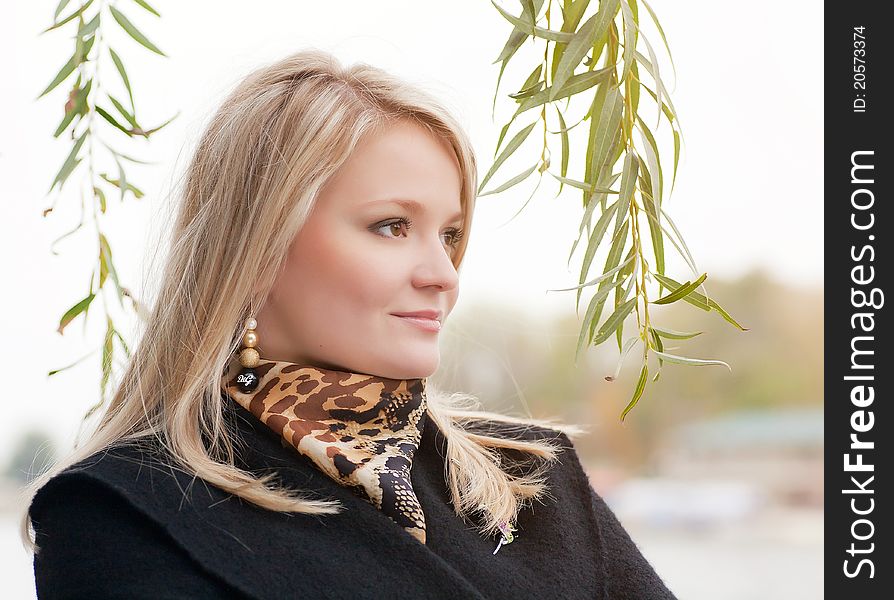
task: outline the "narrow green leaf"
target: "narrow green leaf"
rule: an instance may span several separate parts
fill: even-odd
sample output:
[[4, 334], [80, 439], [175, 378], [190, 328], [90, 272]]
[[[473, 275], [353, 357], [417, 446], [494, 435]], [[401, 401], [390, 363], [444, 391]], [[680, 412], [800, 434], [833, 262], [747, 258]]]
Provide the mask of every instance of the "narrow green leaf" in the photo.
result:
[[113, 357], [113, 351], [114, 327], [111, 318], [107, 316], [107, 329], [104, 337], [102, 357], [102, 369], [101, 388], [103, 397], [111, 376]]
[[[682, 132], [682, 128], [680, 125], [675, 113], [671, 109], [665, 102], [661, 103], [662, 110], [665, 115], [672, 124], [675, 122]], [[654, 91], [646, 84], [641, 82], [639, 86], [644, 89], [657, 101], [657, 97]]]
[[612, 12], [608, 8], [618, 0], [610, 0], [599, 7], [599, 10], [586, 21], [577, 32], [573, 34], [573, 38], [564, 49], [553, 79], [553, 90], [550, 94], [549, 101], [554, 100], [556, 94], [566, 83], [591, 47], [594, 39], [598, 37], [607, 31]]
[[[560, 137], [561, 139], [561, 166], [560, 173], [563, 178], [567, 176], [567, 170], [570, 153], [569, 139], [567, 127], [561, 110], [556, 106], [557, 113], [561, 129]], [[559, 191], [561, 193], [561, 186]]]
[[[530, 27], [530, 18], [526, 21], [521, 18], [525, 16], [525, 8], [523, 7], [522, 15], [517, 18], [526, 23], [523, 29], [515, 25], [501, 52], [492, 64], [502, 62], [500, 74], [501, 75], [509, 61], [528, 38]], [[535, 10], [538, 14], [542, 5], [544, 0], [534, 0]], [[498, 78], [497, 89], [499, 88], [499, 76]]]
[[107, 207], [107, 200], [104, 191], [100, 188], [96, 186], [93, 186], [94, 196], [99, 200], [100, 204], [101, 213], [105, 214]]
[[[710, 311], [711, 307], [707, 302], [707, 298], [703, 295], [696, 292], [691, 292], [683, 297], [683, 300], [705, 311]], [[674, 291], [682, 286], [680, 283], [668, 277], [653, 273], [656, 278], [661, 283], [670, 290]]]
[[[652, 327], [649, 327], [649, 339], [653, 340], [650, 346], [651, 349], [655, 349], [663, 352], [664, 348], [663, 343], [661, 338]], [[664, 360], [658, 357], [659, 367], [659, 372], [663, 364]]]
[[[742, 326], [737, 322], [716, 302], [697, 292], [693, 291], [683, 298], [684, 300], [704, 310], [716, 310], [726, 320], [741, 330], [746, 331], [750, 329]], [[680, 284], [671, 278], [654, 274], [667, 288], [675, 290], [680, 287]]]
[[625, 157], [621, 180], [621, 184], [619, 198], [619, 206], [615, 222], [614, 233], [616, 234], [627, 216], [633, 196], [639, 164], [639, 161], [632, 151], [629, 151]]
[[[621, 254], [628, 238], [628, 231], [622, 228], [613, 236], [612, 244], [610, 248], [603, 267], [603, 273], [618, 266], [619, 262], [621, 258]], [[597, 309], [597, 319], [601, 314], [602, 306]], [[604, 281], [600, 284], [600, 288], [608, 283]]]
[[[99, 234], [100, 244], [100, 258], [101, 266], [104, 266], [108, 274], [112, 277], [122, 309], [124, 308], [123, 301], [123, 295], [121, 289], [121, 284], [114, 264], [111, 247], [105, 235], [101, 233]], [[100, 286], [102, 288], [102, 276]]]
[[699, 359], [680, 356], [654, 350], [652, 351], [656, 354], [669, 362], [693, 366], [698, 366], [719, 365], [726, 366], [731, 371], [730, 365], [723, 361], [710, 359]]
[[74, 54], [64, 66], [60, 70], [51, 82], [36, 99], [41, 98], [55, 88], [72, 74], [78, 65], [77, 56]]
[[528, 87], [523, 88], [518, 92], [510, 94], [509, 93], [509, 97], [517, 100], [527, 98], [532, 96], [542, 90], [545, 85], [545, 81], [538, 81]]
[[672, 182], [672, 186], [671, 190], [673, 191], [675, 185], [675, 181], [679, 159], [680, 151], [680, 138], [679, 133], [675, 130], [673, 130], [674, 148], [674, 166]]
[[133, 115], [117, 100], [111, 94], [107, 93], [109, 99], [121, 115], [130, 123], [133, 128], [139, 128], [139, 126]]
[[137, 132], [147, 137], [152, 134], [158, 131], [170, 123], [179, 116], [180, 112], [179, 110], [175, 115], [160, 125], [145, 131], [139, 130]]
[[494, 151], [493, 158], [496, 158], [500, 150], [501, 145], [503, 140], [511, 125], [514, 121], [515, 117], [513, 116], [502, 128]]
[[630, 411], [639, 401], [643, 393], [648, 375], [648, 367], [647, 363], [644, 363], [632, 398], [621, 414], [621, 421], [623, 422], [626, 416]]
[[[596, 169], [594, 174], [593, 162], [593, 154], [598, 141], [598, 135], [602, 110], [605, 102], [609, 85], [602, 85], [597, 88], [585, 119], [589, 118], [590, 124], [588, 135], [588, 141], [585, 156], [585, 168], [584, 181], [588, 181], [598, 180], [602, 174], [601, 170]], [[585, 193], [584, 198], [584, 204], [587, 205], [589, 197]]]
[[645, 211], [648, 217], [650, 217], [648, 221], [653, 250], [655, 257], [655, 263], [656, 271], [661, 274], [665, 274], [665, 255], [662, 231], [658, 218], [658, 211], [656, 210], [654, 200], [649, 192], [641, 190], [641, 194]]
[[[571, 258], [573, 256], [577, 246], [582, 238], [584, 229], [589, 225], [594, 210], [599, 204], [593, 196], [591, 198], [587, 205], [579, 227], [578, 237], [573, 244], [568, 259], [569, 266]], [[603, 188], [595, 188], [598, 189], [608, 189], [611, 191], [609, 187], [620, 177], [620, 173], [612, 176], [607, 182], [607, 187]]]
[[52, 370], [47, 373], [48, 377], [64, 371], [73, 367], [82, 362], [94, 354], [95, 350], [83, 356], [73, 363], [61, 368]]
[[591, 286], [596, 284], [610, 277], [615, 273], [619, 271], [623, 271], [625, 267], [629, 266], [634, 257], [630, 256], [623, 262], [617, 266], [591, 280], [576, 286], [567, 288], [551, 289], [547, 291], [569, 291]]
[[139, 164], [157, 164], [157, 162], [149, 161], [145, 161], [139, 160], [130, 156], [119, 152], [104, 142], [105, 141], [100, 140], [101, 144], [112, 153], [113, 156], [127, 160], [127, 161]]
[[86, 138], [89, 133], [89, 129], [84, 131], [75, 143], [56, 176], [48, 192], [52, 191], [58, 183], [61, 188], [67, 178], [73, 171], [81, 160], [77, 155], [83, 145]]
[[690, 281], [683, 284], [678, 288], [669, 294], [657, 300], [653, 301], [653, 304], [670, 304], [685, 297], [686, 296], [697, 289], [707, 277], [707, 273], [705, 271], [699, 278], [694, 281]]
[[538, 122], [534, 121], [517, 133], [510, 141], [506, 147], [496, 159], [480, 184], [478, 190], [479, 194], [483, 190], [485, 186], [498, 169], [505, 161], [526, 139]]
[[621, 324], [624, 319], [633, 309], [638, 298], [634, 297], [617, 307], [600, 329], [592, 343], [594, 345], [598, 345], [609, 338]]
[[98, 27], [100, 23], [101, 13], [97, 12], [95, 16], [81, 28], [79, 30], [77, 35], [82, 38], [86, 38], [94, 33]]
[[122, 80], [128, 93], [131, 104], [131, 109], [135, 114], [135, 110], [132, 91], [128, 76], [123, 63], [117, 53], [110, 47], [108, 48], [111, 57]]
[[[104, 250], [100, 242], [100, 256], [99, 254], [100, 261], [99, 278], [98, 287], [101, 288], [104, 286], [109, 272], [108, 262], [104, 253]], [[92, 286], [92, 280], [91, 282], [91, 288]]]
[[56, 9], [54, 12], [53, 20], [55, 21], [67, 5], [68, 4], [70, 0], [60, 0], [59, 4], [58, 4]]
[[[659, 108], [658, 117], [658, 123], [660, 123], [660, 119], [662, 100], [662, 93], [667, 94], [660, 76], [659, 67], [656, 55], [647, 37], [639, 30], [638, 19], [633, 14], [630, 22], [645, 44], [651, 60], [647, 61], [638, 51], [634, 54], [633, 68], [635, 68], [636, 60], [640, 61], [647, 69], [655, 82], [657, 93], [656, 102]], [[636, 10], [634, 2], [631, 6], [633, 11]], [[627, 55], [625, 46], [625, 56]], [[670, 103], [670, 98], [667, 102]]]
[[581, 267], [579, 282], [583, 283], [590, 268], [593, 259], [598, 248], [602, 241], [607, 230], [612, 217], [617, 213], [619, 202], [615, 201], [610, 207], [603, 211], [589, 236]]
[[161, 16], [159, 12], [151, 6], [144, 0], [133, 0], [142, 7], [156, 16], [160, 17]]
[[612, 282], [597, 291], [590, 301], [584, 318], [581, 331], [579, 337], [575, 355], [575, 364], [577, 361], [581, 350], [592, 338], [592, 334], [588, 335], [594, 328], [594, 321], [599, 318], [594, 316], [598, 307], [602, 306], [607, 296], [614, 288], [623, 283], [624, 279], [619, 279], [618, 281]]
[[[591, 56], [583, 62], [585, 65], [591, 68], [595, 67], [607, 46], [610, 39], [610, 33], [614, 35], [616, 40], [617, 29], [613, 21], [619, 10], [619, 3], [613, 2], [614, 9], [609, 14], [609, 28], [601, 35], [596, 37], [592, 45], [592, 49]], [[616, 63], [616, 52], [614, 57], [610, 52], [604, 64]]]
[[46, 29], [41, 32], [41, 34], [54, 30], [66, 24], [80, 15], [92, 4], [93, 0], [88, 0], [86, 3], [70, 14], [62, 20], [54, 23], [53, 25]]
[[655, 13], [649, 4], [645, 0], [641, 0], [645, 6], [658, 30], [669, 56], [674, 74], [676, 80], [676, 74], [675, 67], [671, 51], [664, 31]]
[[555, 94], [552, 100], [550, 97], [553, 93], [553, 86], [544, 89], [522, 100], [515, 114], [519, 114], [552, 101], [559, 100], [582, 92], [610, 79], [612, 68], [606, 68], [595, 71], [589, 71], [571, 76]]
[[[561, 32], [574, 34], [577, 30], [584, 13], [589, 3], [589, 0], [575, 2], [568, 0], [565, 4], [560, 6], [562, 14]], [[557, 42], [554, 45], [550, 67], [550, 82], [555, 80], [558, 68], [566, 50], [567, 44]]]
[[130, 137], [132, 137], [133, 133], [118, 122], [113, 116], [100, 106], [96, 105], [95, 104], [94, 108], [104, 119], [117, 128], [126, 134]]
[[[669, 93], [667, 91], [662, 80], [657, 73], [657, 68], [653, 66], [649, 60], [639, 52], [636, 52], [636, 59], [646, 67], [655, 80], [656, 88], [659, 94], [656, 98], [656, 102], [660, 105], [664, 104], [664, 99], [666, 99], [666, 104], [674, 115], [677, 115], [677, 113]], [[660, 101], [657, 98], [662, 97]], [[678, 124], [679, 122], [679, 118], [677, 118]]]
[[689, 339], [703, 333], [704, 332], [682, 332], [667, 328], [660, 328], [652, 326], [650, 328], [659, 336], [671, 339]]
[[528, 76], [518, 92], [513, 94], [508, 95], [513, 99], [528, 97], [537, 91], [546, 83], [539, 78], [542, 72], [542, 64], [538, 64], [532, 72]]
[[[522, 45], [528, 38], [528, 33], [517, 27], [514, 27], [507, 40], [500, 54], [492, 64], [501, 63], [494, 94], [492, 101], [492, 119], [495, 112], [496, 102], [504, 72], [508, 63]], [[534, 0], [535, 8], [538, 12], [544, 0]]]
[[602, 190], [606, 191], [603, 196], [619, 193], [611, 189], [611, 188], [622, 174], [616, 173], [605, 182], [606, 186], [594, 187], [592, 192], [587, 191], [584, 195], [589, 198], [584, 213], [577, 231], [577, 238], [571, 248], [571, 252], [567, 255], [569, 264], [576, 248], [584, 233], [584, 229], [588, 227], [594, 210], [600, 205], [594, 194], [598, 194]]
[[[698, 270], [687, 250], [683, 248], [678, 244], [673, 235], [665, 228], [663, 224], [658, 222], [656, 215], [649, 211], [646, 211], [646, 214], [649, 219], [650, 223], [660, 227], [661, 229], [687, 263], [687, 264], [693, 272], [697, 273]], [[666, 215], [662, 209], [661, 213]]]
[[118, 183], [121, 190], [121, 201], [125, 200], [124, 199], [125, 192], [129, 190], [133, 193], [136, 199], [140, 199], [144, 196], [143, 192], [127, 180], [125, 169], [119, 160], [117, 156], [113, 156], [119, 171], [119, 181]]
[[124, 191], [127, 190], [131, 191], [137, 199], [143, 198], [144, 194], [140, 189], [125, 180], [124, 186], [123, 187], [120, 179], [114, 179], [105, 173], [101, 173], [100, 177], [109, 183], [122, 190], [121, 195], [121, 202], [124, 198]]
[[507, 12], [495, 2], [491, 0], [492, 3], [504, 18], [518, 28], [535, 37], [549, 40], [557, 42], [569, 43], [573, 37], [573, 34], [543, 28], [535, 25], [532, 21], [517, 17]]
[[[650, 75], [654, 78], [660, 80], [660, 74], [657, 59], [653, 49], [646, 36], [643, 35], [642, 38], [647, 48], [651, 59], [651, 64], [655, 72], [650, 71]], [[658, 93], [657, 111], [656, 128], [660, 123], [661, 107], [661, 94], [664, 89], [663, 81], [659, 86], [656, 80], [656, 89]]]
[[519, 183], [528, 177], [537, 169], [538, 165], [536, 162], [533, 166], [525, 170], [498, 187], [487, 192], [479, 194], [479, 197], [481, 197], [501, 192]]
[[64, 329], [75, 318], [87, 309], [96, 296], [97, 295], [92, 293], [84, 298], [69, 309], [60, 320], [57, 330], [58, 333], [63, 334]]
[[670, 215], [661, 207], [660, 213], [665, 219], [671, 227], [679, 240], [685, 253], [684, 257], [687, 261], [688, 264], [694, 273], [698, 273], [699, 271], [688, 247]]
[[623, 99], [616, 88], [607, 90], [605, 101], [600, 114], [593, 146], [591, 172], [598, 172], [605, 165], [611, 152], [616, 134], [620, 127], [623, 105]]
[[153, 52], [163, 56], [168, 56], [146, 38], [146, 36], [130, 22], [124, 14], [113, 6], [109, 5], [109, 9], [116, 22], [136, 41]]
[[65, 130], [75, 117], [78, 114], [76, 110], [72, 109], [66, 113], [63, 119], [57, 127], [53, 134], [53, 137], [56, 138]]
[[621, 81], [625, 81], [629, 76], [635, 57], [635, 49], [637, 41], [637, 35], [634, 23], [635, 19], [627, 0], [620, 0], [621, 4], [624, 44], [624, 48], [622, 56], [623, 66]]
[[115, 335], [118, 339], [121, 345], [125, 352], [125, 354], [129, 359], [131, 356], [131, 352], [129, 347], [125, 340], [117, 330], [114, 331]]
[[552, 176], [563, 184], [567, 184], [573, 187], [591, 192], [597, 192], [607, 194], [617, 194], [620, 192], [609, 188], [597, 187], [591, 184], [584, 182], [557, 175], [548, 171]]
[[537, 21], [537, 17], [540, 11], [534, 7], [532, 0], [521, 0], [523, 8], [523, 16], [527, 17], [526, 21], [531, 23], [535, 23]]
[[663, 199], [663, 175], [661, 166], [660, 155], [657, 143], [651, 131], [638, 114], [636, 118], [639, 131], [644, 143], [644, 150], [651, 177], [653, 191], [657, 189], [657, 193], [653, 194], [659, 207]]

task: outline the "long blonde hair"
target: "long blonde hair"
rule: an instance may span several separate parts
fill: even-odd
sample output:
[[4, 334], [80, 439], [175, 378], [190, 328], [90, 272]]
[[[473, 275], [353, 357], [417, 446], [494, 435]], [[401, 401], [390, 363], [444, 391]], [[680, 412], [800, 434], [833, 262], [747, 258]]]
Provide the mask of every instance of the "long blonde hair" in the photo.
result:
[[[180, 467], [219, 488], [268, 510], [322, 515], [339, 513], [344, 507], [337, 501], [312, 499], [271, 484], [275, 475], [257, 476], [235, 466], [235, 436], [228, 426], [219, 379], [230, 357], [239, 347], [246, 319], [272, 287], [292, 239], [308, 217], [320, 189], [349, 156], [362, 136], [397, 119], [410, 119], [450, 143], [456, 155], [463, 180], [461, 196], [465, 232], [470, 232], [477, 187], [476, 160], [468, 137], [446, 109], [426, 93], [377, 68], [361, 63], [345, 68], [329, 53], [313, 49], [301, 51], [251, 73], [230, 93], [207, 126], [188, 165], [165, 266], [154, 306], [145, 322], [143, 335], [93, 433], [79, 446], [30, 483], [24, 490], [25, 506], [48, 480], [72, 465], [114, 445], [155, 437]], [[479, 425], [488, 420], [545, 426], [576, 436], [582, 429], [544, 420], [516, 418], [479, 410], [480, 404], [471, 394], [449, 394], [427, 385], [428, 414], [447, 439], [445, 475], [456, 515], [482, 517], [477, 527], [486, 536], [497, 532], [501, 522], [513, 522], [524, 503], [547, 494], [545, 468], [559, 453], [559, 445], [548, 438], [528, 440], [488, 435]], [[498, 449], [515, 449], [530, 457], [531, 468], [521, 474], [509, 472]], [[27, 508], [21, 522], [21, 536], [30, 552], [40, 551], [32, 539], [32, 523]], [[463, 236], [452, 258], [459, 270], [469, 236]]]

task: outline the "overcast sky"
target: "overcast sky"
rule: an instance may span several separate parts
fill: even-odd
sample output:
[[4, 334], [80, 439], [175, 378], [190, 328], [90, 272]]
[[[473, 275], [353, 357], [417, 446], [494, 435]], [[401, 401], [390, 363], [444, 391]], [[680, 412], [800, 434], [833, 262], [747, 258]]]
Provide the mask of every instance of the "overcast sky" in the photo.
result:
[[[653, 0], [672, 48], [677, 69], [675, 81], [658, 35], [650, 36], [686, 134], [676, 189], [664, 206], [681, 229], [700, 269], [713, 278], [734, 277], [758, 266], [795, 285], [822, 286], [823, 242], [822, 145], [822, 10], [817, 3], [761, 0], [748, 4]], [[181, 170], [209, 115], [236, 81], [254, 68], [310, 45], [329, 50], [344, 62], [366, 61], [423, 85], [453, 109], [472, 136], [483, 172], [488, 168], [499, 131], [514, 105], [504, 94], [519, 86], [543, 50], [526, 46], [504, 79], [495, 122], [490, 115], [498, 67], [492, 64], [511, 29], [488, 1], [461, 0], [449, 3], [408, 1], [318, 2], [152, 1], [163, 17], [157, 20], [129, 0], [116, 2], [170, 58], [153, 55], [115, 30], [108, 38], [127, 64], [142, 122], [153, 125], [180, 111], [180, 116], [147, 145], [138, 141], [118, 149], [159, 162], [130, 176], [147, 194], [141, 202], [112, 200], [105, 223], [124, 284], [139, 291], [144, 256], [171, 213], [163, 199]], [[79, 320], [60, 337], [53, 326], [63, 312], [86, 293], [96, 245], [87, 229], [59, 244], [60, 257], [50, 254], [50, 243], [78, 223], [78, 202], [69, 189], [50, 218], [40, 217], [56, 196], [44, 196], [71, 143], [51, 136], [62, 114], [66, 85], [38, 101], [34, 100], [72, 53], [71, 28], [37, 36], [51, 21], [56, 1], [11, 3], [12, 24], [0, 41], [8, 65], [0, 96], [0, 175], [4, 195], [1, 244], [6, 284], [1, 302], [9, 333], [1, 355], [14, 377], [6, 386], [11, 418], [0, 419], [0, 459], [28, 424], [51, 428], [60, 440], [73, 439], [72, 423], [95, 400], [99, 355], [68, 373], [47, 379], [46, 372], [79, 359], [99, 337], [99, 320], [90, 323], [85, 341]], [[534, 179], [512, 191], [479, 199], [459, 301], [484, 295], [532, 308], [573, 311], [573, 294], [544, 291], [576, 284], [575, 262], [566, 270], [567, 255], [581, 216], [580, 194], [569, 191], [554, 199], [555, 187], [548, 180], [518, 218], [508, 223], [532, 190]], [[493, 179], [498, 184], [531, 163], [540, 149], [530, 145], [525, 158]], [[659, 131], [666, 164], [672, 156], [665, 123]], [[669, 255], [669, 272], [688, 277], [681, 260]], [[500, 4], [515, 12], [519, 4], [505, 0]], [[655, 113], [646, 112], [647, 123], [654, 124]], [[109, 89], [121, 90], [113, 76]], [[571, 112], [579, 118], [587, 106]]]

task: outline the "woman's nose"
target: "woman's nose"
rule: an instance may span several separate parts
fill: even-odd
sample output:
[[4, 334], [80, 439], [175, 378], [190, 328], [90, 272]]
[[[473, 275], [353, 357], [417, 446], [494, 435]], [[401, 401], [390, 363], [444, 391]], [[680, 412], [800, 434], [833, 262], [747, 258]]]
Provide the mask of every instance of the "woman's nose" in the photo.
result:
[[419, 254], [421, 259], [416, 269], [416, 285], [421, 286], [437, 285], [444, 290], [454, 289], [458, 284], [458, 274], [450, 254], [451, 250], [439, 239], [434, 243], [426, 241], [424, 250]]

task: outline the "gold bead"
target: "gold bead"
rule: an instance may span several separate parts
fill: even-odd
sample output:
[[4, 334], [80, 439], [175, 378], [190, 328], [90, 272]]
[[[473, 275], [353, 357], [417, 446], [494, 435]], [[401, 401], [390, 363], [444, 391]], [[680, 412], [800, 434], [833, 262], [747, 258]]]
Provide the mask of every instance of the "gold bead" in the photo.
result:
[[245, 325], [246, 329], [252, 330], [257, 328], [257, 323], [256, 319], [252, 318], [248, 318], [245, 322]]
[[257, 347], [258, 337], [257, 333], [252, 330], [248, 330], [243, 336], [242, 341], [243, 346], [252, 348]]
[[260, 356], [258, 351], [254, 348], [244, 348], [240, 353], [239, 359], [240, 363], [243, 367], [252, 368], [257, 366], [260, 362]]

